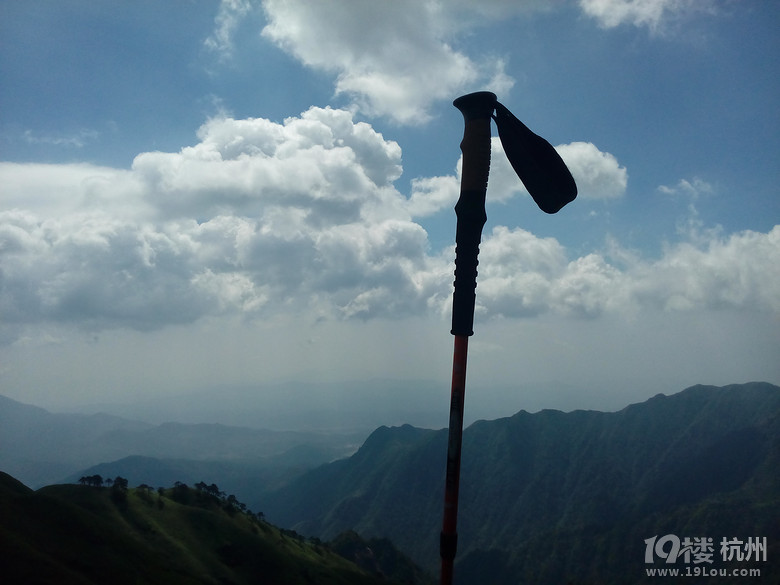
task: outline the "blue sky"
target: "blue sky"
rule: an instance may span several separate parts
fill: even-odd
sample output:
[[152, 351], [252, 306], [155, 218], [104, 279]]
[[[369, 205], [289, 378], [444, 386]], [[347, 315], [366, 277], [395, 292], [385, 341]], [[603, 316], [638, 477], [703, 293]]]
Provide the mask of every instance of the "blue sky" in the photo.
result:
[[258, 386], [293, 380], [432, 380], [447, 385], [452, 341], [448, 333], [460, 137], [464, 124], [451, 99], [470, 91], [490, 89], [525, 123], [556, 146], [577, 180], [580, 197], [554, 217], [537, 211], [495, 142], [468, 382], [498, 416], [523, 408], [612, 408], [697, 383], [724, 384], [759, 379], [780, 383], [780, 242], [778, 88], [778, 4], [767, 2], [659, 0], [502, 1], [304, 2], [227, 0], [220, 2], [5, 2], [0, 11], [0, 387], [12, 398], [48, 406], [119, 402], [235, 384]]

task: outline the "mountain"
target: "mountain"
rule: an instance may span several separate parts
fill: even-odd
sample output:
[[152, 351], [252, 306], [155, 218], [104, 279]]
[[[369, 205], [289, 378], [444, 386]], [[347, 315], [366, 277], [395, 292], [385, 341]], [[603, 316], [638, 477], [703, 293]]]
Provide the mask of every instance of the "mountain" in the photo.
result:
[[385, 543], [374, 552], [372, 544], [349, 535], [345, 538], [355, 545], [351, 551], [375, 561], [363, 570], [323, 542], [307, 540], [293, 532], [278, 529], [227, 500], [206, 492], [179, 485], [161, 492], [115, 486], [108, 488], [80, 485], [55, 485], [32, 491], [7, 474], [0, 473], [0, 580], [5, 583], [26, 583], [68, 585], [136, 584], [193, 585], [268, 583], [302, 584], [315, 583], [326, 585], [421, 584], [430, 582], [425, 575]]
[[0, 395], [0, 469], [12, 474], [26, 484], [38, 486], [51, 482], [88, 464], [122, 456], [105, 437], [114, 432], [131, 432], [142, 433], [151, 428], [148, 424], [103, 414], [85, 415], [65, 415], [51, 413], [41, 408], [24, 404]]
[[[164, 394], [126, 404], [108, 403], [92, 405], [92, 410], [158, 423], [174, 420], [185, 424], [218, 423], [229, 426], [256, 427], [276, 430], [323, 431], [342, 434], [360, 432], [363, 439], [377, 426], [409, 423], [421, 426], [439, 426], [447, 424], [447, 411], [440, 406], [447, 403], [449, 392], [448, 384], [421, 380], [370, 379], [366, 380], [331, 382], [293, 382], [259, 385], [225, 385], [191, 390], [177, 395]], [[488, 416], [490, 411], [483, 411], [482, 417]]]
[[[448, 424], [449, 385], [446, 380], [402, 379], [375, 378], [349, 381], [284, 382], [245, 385], [237, 384], [222, 384], [192, 389], [178, 394], [162, 393], [147, 397], [133, 397], [127, 402], [106, 402], [71, 406], [79, 412], [103, 412], [129, 419], [141, 420], [156, 424], [172, 421], [189, 424], [216, 423], [228, 426], [290, 431], [323, 431], [329, 433], [360, 433], [362, 439], [379, 426], [398, 426], [404, 424], [425, 428], [442, 428]], [[511, 386], [474, 382], [469, 391], [480, 399], [469, 404], [464, 419], [469, 424], [480, 419], [493, 419], [504, 415], [512, 403], [531, 411], [543, 408], [578, 407], [599, 405], [608, 411], [623, 406], [627, 398], [607, 397], [600, 392], [583, 385], [572, 386], [562, 383], [533, 383]], [[645, 391], [637, 388], [628, 391], [622, 396], [645, 396]]]
[[[780, 389], [764, 382], [721, 387], [695, 386], [670, 396], [660, 395], [616, 412], [544, 410], [533, 414], [522, 411], [509, 418], [474, 423], [464, 431], [456, 579], [458, 583], [630, 583], [653, 582], [645, 573], [645, 539], [666, 535], [713, 538], [718, 559], [720, 538], [767, 537], [770, 561], [780, 554]], [[403, 427], [377, 429], [352, 457], [313, 469], [265, 498], [261, 505], [272, 521], [308, 535], [330, 538], [350, 528], [367, 537], [387, 537], [423, 566], [433, 571], [437, 564], [447, 432]], [[737, 565], [737, 569], [757, 567], [778, 579], [780, 564]]]
[[104, 414], [65, 414], [53, 413], [0, 396], [0, 468], [32, 487], [39, 487], [78, 473], [91, 466], [131, 456], [142, 456], [165, 459], [204, 461], [230, 461], [254, 468], [266, 466], [277, 467], [283, 459], [292, 467], [313, 466], [352, 453], [366, 435], [307, 432], [289, 432], [211, 424], [185, 424], [169, 422], [155, 425]]

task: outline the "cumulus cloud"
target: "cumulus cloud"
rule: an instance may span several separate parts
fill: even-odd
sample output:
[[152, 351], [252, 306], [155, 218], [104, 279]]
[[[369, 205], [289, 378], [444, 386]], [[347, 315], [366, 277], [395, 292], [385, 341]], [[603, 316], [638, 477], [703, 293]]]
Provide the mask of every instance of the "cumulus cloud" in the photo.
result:
[[668, 19], [683, 17], [693, 12], [710, 11], [714, 10], [714, 1], [710, 0], [580, 0], [579, 5], [585, 14], [596, 19], [603, 28], [612, 28], [624, 24], [628, 24], [638, 27], [646, 27], [652, 31], [657, 31]]
[[454, 207], [459, 195], [460, 186], [459, 177], [452, 175], [434, 177], [416, 178], [412, 180], [412, 191], [407, 206], [411, 216], [419, 218], [429, 216], [437, 213], [443, 209]]
[[418, 123], [428, 118], [427, 108], [436, 100], [447, 99], [467, 89], [489, 84], [498, 92], [508, 91], [514, 81], [504, 73], [502, 60], [493, 58], [478, 62], [455, 49], [452, 42], [463, 22], [470, 22], [469, 18], [457, 18], [456, 12], [467, 10], [466, 6], [450, 5], [428, 0], [403, 0], [395, 2], [358, 2], [347, 0], [323, 3], [283, 0], [266, 0], [263, 5], [268, 23], [262, 32], [265, 37], [309, 67], [330, 72], [336, 76], [335, 93], [348, 95], [357, 103], [364, 113], [389, 117], [403, 124]]
[[362, 317], [419, 311], [437, 282], [436, 262], [427, 256], [427, 232], [409, 218], [404, 198], [392, 185], [400, 175], [400, 148], [364, 123], [354, 123], [350, 111], [313, 108], [280, 124], [261, 119], [211, 119], [199, 130], [199, 142], [178, 152], [147, 152], [137, 156], [129, 172], [88, 165], [0, 165], [5, 209], [0, 216], [0, 250], [3, 256], [0, 304], [5, 322], [66, 321], [96, 328], [126, 326], [142, 329], [192, 321], [202, 316], [230, 311], [253, 315], [267, 310], [308, 310], [333, 317]]
[[128, 325], [139, 329], [156, 328], [163, 324], [194, 320], [204, 310], [200, 300], [188, 282], [193, 268], [192, 255], [186, 253], [190, 243], [179, 234], [162, 232], [154, 227], [123, 220], [102, 212], [79, 212], [60, 217], [46, 217], [23, 211], [11, 211], [0, 214], [0, 247], [3, 255], [1, 308], [6, 323], [32, 323], [40, 321], [64, 321], [101, 329], [107, 326]]
[[601, 152], [593, 143], [574, 142], [569, 144], [561, 145], [556, 148], [572, 174], [578, 187], [578, 196], [590, 199], [610, 199], [619, 197], [625, 194], [628, 178], [627, 170], [620, 166], [615, 156], [607, 152]]
[[780, 315], [780, 278], [776, 268], [780, 259], [780, 226], [776, 226], [766, 234], [751, 231], [747, 231], [720, 238], [714, 234], [699, 238], [699, 242], [685, 242], [671, 248], [658, 262], [640, 265], [632, 271], [631, 294], [640, 304], [657, 306], [664, 309], [681, 310], [700, 308], [718, 309], [727, 308], [750, 308]]
[[[89, 165], [0, 164], [0, 305], [4, 340], [11, 340], [29, 324], [64, 323], [95, 330], [120, 327], [144, 330], [195, 321], [209, 315], [237, 315], [250, 319], [285, 313], [320, 319], [367, 319], [449, 313], [454, 250], [431, 250], [426, 230], [415, 219], [455, 202], [459, 175], [416, 179], [408, 199], [393, 186], [401, 173], [401, 148], [345, 110], [314, 108], [278, 123], [263, 119], [214, 118], [201, 126], [198, 143], [175, 152], [140, 153], [129, 171]], [[573, 258], [558, 240], [498, 225], [482, 239], [477, 303], [478, 318], [516, 318], [552, 314], [592, 319], [604, 314], [628, 314], [648, 308], [661, 311], [746, 309], [780, 315], [780, 226], [767, 233], [744, 232], [728, 236], [705, 231], [665, 250], [663, 257], [651, 261], [629, 256], [618, 247]], [[590, 145], [575, 144], [559, 147], [584, 188], [584, 197], [616, 196], [625, 186], [625, 172], [612, 157]], [[511, 171], [496, 165], [492, 189], [509, 182]]]
[[366, 123], [353, 123], [351, 112], [326, 108], [312, 108], [297, 118], [287, 118], [282, 125], [263, 119], [235, 120], [231, 118], [210, 119], [198, 132], [201, 143], [174, 153], [151, 152], [138, 155], [133, 163], [133, 171], [144, 184], [147, 195], [161, 211], [170, 216], [208, 217], [226, 211], [255, 216], [271, 212], [281, 202], [304, 213], [306, 223], [365, 219], [372, 214], [392, 215], [395, 207], [400, 212], [399, 198], [391, 183], [401, 175], [400, 148], [395, 142], [385, 140]]
[[498, 317], [534, 317], [548, 313], [589, 318], [596, 317], [607, 311], [622, 313], [630, 309], [630, 300], [623, 288], [632, 278], [628, 273], [613, 265], [602, 255], [594, 253], [570, 260], [563, 246], [554, 238], [539, 238], [528, 231], [498, 226], [492, 230], [481, 246], [477, 303], [477, 313], [485, 318]]
[[610, 254], [592, 253], [570, 261], [561, 245], [553, 238], [539, 238], [521, 229], [511, 230], [498, 226], [484, 239], [481, 247], [478, 295], [479, 312], [486, 317], [534, 316], [549, 313], [591, 318], [607, 313], [629, 315], [647, 309], [666, 311], [742, 309], [756, 310], [780, 317], [780, 275], [774, 267], [780, 262], [780, 226], [776, 226], [767, 234], [749, 231], [722, 237], [713, 232], [668, 248], [660, 259], [651, 261], [629, 256], [617, 248]]

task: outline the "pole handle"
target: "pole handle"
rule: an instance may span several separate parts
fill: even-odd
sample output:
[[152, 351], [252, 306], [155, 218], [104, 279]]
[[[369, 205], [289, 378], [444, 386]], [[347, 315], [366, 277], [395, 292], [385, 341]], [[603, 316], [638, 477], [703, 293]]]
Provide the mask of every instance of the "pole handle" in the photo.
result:
[[485, 201], [490, 164], [491, 144], [491, 117], [496, 106], [496, 95], [491, 92], [477, 92], [457, 98], [452, 104], [463, 113], [465, 125], [463, 140], [460, 145], [463, 156], [460, 196], [455, 208], [457, 218], [455, 272], [451, 334], [473, 336], [473, 327], [479, 246], [483, 227], [487, 219]]

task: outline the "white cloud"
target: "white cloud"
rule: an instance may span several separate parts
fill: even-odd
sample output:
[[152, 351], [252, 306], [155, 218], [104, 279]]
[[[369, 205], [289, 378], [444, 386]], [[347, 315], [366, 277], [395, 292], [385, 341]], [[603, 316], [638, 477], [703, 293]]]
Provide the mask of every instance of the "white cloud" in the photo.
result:
[[364, 218], [380, 209], [387, 215], [394, 206], [400, 211], [400, 198], [390, 185], [401, 175], [400, 148], [395, 142], [387, 141], [366, 123], [353, 123], [351, 112], [326, 108], [312, 108], [297, 118], [287, 118], [282, 125], [263, 119], [237, 120], [226, 118], [212, 119], [199, 130], [200, 143], [176, 153], [142, 153], [133, 162], [133, 170], [145, 184], [148, 196], [154, 198], [154, 204], [172, 216], [184, 213], [188, 217], [208, 217], [226, 211], [257, 216], [284, 200], [284, 205], [306, 210], [306, 221], [313, 223]]
[[776, 226], [766, 234], [750, 231], [746, 231], [723, 238], [711, 233], [706, 237], [700, 236], [698, 243], [684, 242], [672, 248], [657, 262], [638, 266], [632, 272], [631, 292], [633, 297], [644, 305], [653, 305], [672, 310], [701, 308], [716, 309], [729, 308], [754, 309], [780, 316], [780, 274], [777, 270], [780, 260], [780, 226]]
[[601, 152], [593, 143], [577, 142], [561, 145], [555, 148], [563, 159], [573, 176], [578, 187], [578, 196], [591, 199], [610, 199], [620, 197], [625, 194], [628, 178], [627, 170], [620, 166], [615, 156], [607, 152]]
[[541, 239], [524, 230], [498, 227], [482, 241], [477, 299], [480, 313], [486, 316], [532, 316], [550, 313], [593, 318], [608, 313], [629, 316], [645, 310], [677, 311], [734, 309], [756, 311], [780, 317], [780, 274], [776, 269], [780, 262], [780, 225], [765, 234], [747, 230], [724, 238], [713, 232], [697, 236], [697, 241], [687, 241], [668, 248], [660, 259], [651, 261], [632, 258], [612, 243], [616, 263], [611, 263], [608, 257], [596, 252], [570, 261], [561, 245], [552, 238]]
[[247, 274], [239, 272], [214, 273], [210, 268], [206, 269], [193, 277], [191, 281], [194, 286], [201, 289], [214, 298], [219, 308], [223, 310], [237, 309], [242, 312], [253, 312], [261, 308], [268, 300], [267, 294], [261, 289], [265, 287], [258, 287]]
[[[213, 316], [267, 317], [284, 313], [327, 320], [434, 315], [449, 315], [454, 250], [431, 251], [426, 230], [412, 219], [455, 203], [459, 175], [415, 179], [409, 200], [393, 186], [401, 171], [399, 146], [343, 110], [313, 108], [280, 124], [262, 119], [212, 118], [198, 131], [199, 142], [176, 153], [141, 153], [128, 171], [88, 165], [48, 165], [0, 163], [0, 309], [6, 342], [24, 334], [27, 325], [54, 323], [74, 324], [92, 330], [112, 328], [154, 329]], [[593, 318], [605, 315], [630, 315], [646, 310], [674, 311], [735, 309], [780, 315], [780, 226], [767, 233], [747, 232], [724, 236], [717, 231], [698, 230], [654, 260], [642, 260], [612, 244], [608, 253], [593, 252], [573, 259], [559, 241], [499, 225], [482, 238], [477, 296], [479, 319], [529, 317], [545, 314]], [[588, 144], [576, 143], [559, 147], [587, 197], [618, 196], [625, 187], [625, 172], [613, 157]], [[495, 163], [491, 181], [494, 200], [508, 197], [521, 187], [507, 163]]]
[[[449, 5], [429, 0], [404, 0], [393, 2], [359, 2], [344, 0], [324, 3], [317, 2], [266, 0], [263, 4], [268, 22], [262, 34], [309, 67], [336, 74], [335, 93], [350, 95], [365, 114], [389, 117], [403, 124], [420, 123], [428, 118], [428, 107], [437, 100], [446, 99], [470, 89], [478, 89], [486, 83], [494, 83], [497, 90], [508, 91], [513, 82], [504, 72], [502, 59], [478, 62], [453, 48], [452, 42], [458, 30], [469, 18], [459, 19]], [[478, 13], [471, 7], [470, 16]]]
[[695, 12], [710, 11], [714, 10], [715, 3], [711, 0], [580, 0], [579, 4], [585, 14], [596, 19], [603, 28], [611, 28], [624, 24], [630, 24], [637, 27], [646, 27], [652, 31], [657, 31], [669, 19], [682, 17]]
[[86, 129], [82, 129], [77, 132], [69, 135], [41, 135], [36, 133], [31, 130], [26, 130], [23, 135], [23, 139], [30, 144], [45, 144], [59, 146], [66, 146], [78, 148], [83, 148], [86, 144], [95, 140], [100, 136], [98, 131]]
[[211, 119], [198, 131], [200, 142], [177, 153], [149, 152], [137, 156], [130, 172], [83, 165], [0, 165], [3, 201], [11, 206], [0, 213], [0, 250], [3, 256], [0, 301], [5, 323], [72, 322], [94, 329], [109, 327], [154, 328], [229, 311], [253, 315], [277, 311], [309, 310], [318, 315], [365, 318], [418, 312], [437, 285], [436, 271], [431, 277], [425, 229], [410, 220], [403, 196], [391, 185], [400, 175], [400, 148], [364, 123], [354, 123], [349, 111], [313, 108], [280, 124], [260, 119], [235, 120], [229, 118]]
[[550, 311], [550, 294], [553, 283], [561, 274], [566, 265], [565, 249], [553, 238], [539, 238], [522, 229], [511, 230], [499, 225], [483, 240], [480, 250], [477, 296], [479, 313], [513, 317], [532, 316]]
[[695, 176], [692, 180], [682, 179], [675, 186], [669, 186], [661, 185], [657, 189], [664, 194], [676, 196], [676, 195], [685, 196], [695, 200], [701, 195], [711, 194], [713, 191], [713, 185]]
[[44, 217], [62, 217], [85, 210], [100, 210], [113, 216], [139, 220], [150, 217], [154, 213], [153, 206], [145, 204], [143, 186], [134, 174], [128, 171], [82, 163], [59, 165], [33, 163], [21, 164], [0, 162], [0, 174], [3, 182], [0, 192], [2, 196], [2, 209], [33, 212]]
[[215, 28], [213, 32], [204, 42], [204, 46], [208, 49], [217, 53], [221, 59], [226, 59], [231, 57], [234, 49], [233, 40], [233, 34], [240, 22], [252, 9], [252, 3], [248, 0], [222, 0], [215, 21]]
[[454, 207], [459, 195], [459, 179], [455, 176], [450, 175], [446, 176], [418, 178], [412, 180], [412, 190], [408, 205], [409, 212], [414, 217], [425, 217], [437, 213], [443, 209]]

